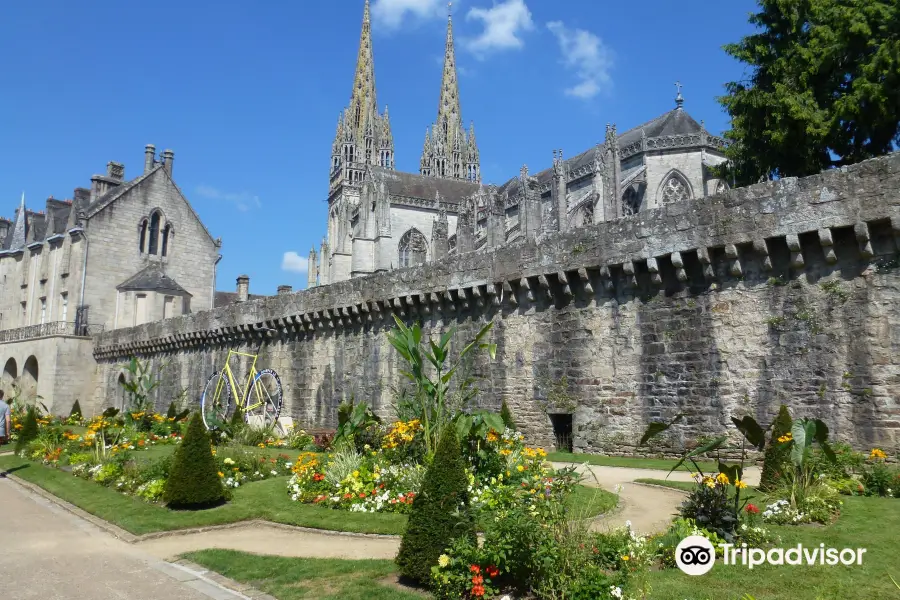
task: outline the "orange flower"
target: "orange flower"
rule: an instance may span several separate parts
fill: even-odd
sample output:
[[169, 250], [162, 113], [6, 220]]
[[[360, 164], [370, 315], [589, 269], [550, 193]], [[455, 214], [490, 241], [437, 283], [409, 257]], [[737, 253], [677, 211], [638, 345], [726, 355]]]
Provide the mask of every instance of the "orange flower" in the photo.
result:
[[470, 567], [470, 571], [473, 573], [480, 573], [481, 568], [477, 565], [473, 564]]
[[472, 577], [472, 583], [477, 586], [483, 584], [484, 579], [482, 575], [478, 574]]
[[496, 566], [490, 565], [492, 566], [487, 567], [486, 571], [488, 575], [488, 576], [492, 578], [497, 576], [499, 574], [499, 570]]
[[480, 585], [477, 585], [473, 587], [471, 592], [473, 596], [479, 597], [483, 596], [485, 592], [484, 587]]

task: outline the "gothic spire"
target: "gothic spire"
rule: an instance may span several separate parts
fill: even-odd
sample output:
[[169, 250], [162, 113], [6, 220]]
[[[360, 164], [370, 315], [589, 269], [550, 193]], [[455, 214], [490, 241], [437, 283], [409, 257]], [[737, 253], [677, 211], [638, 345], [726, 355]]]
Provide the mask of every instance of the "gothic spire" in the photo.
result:
[[369, 112], [377, 106], [374, 66], [374, 60], [371, 36], [370, 7], [369, 0], [365, 0], [364, 11], [356, 68], [350, 104], [352, 122], [352, 126], [356, 129], [357, 139], [363, 139], [365, 123]]
[[8, 248], [11, 250], [17, 250], [23, 248], [26, 242], [26, 220], [25, 193], [23, 191], [19, 208], [18, 208], [15, 221], [12, 232], [11, 243]]
[[453, 130], [457, 124], [461, 124], [461, 114], [453, 35], [452, 22], [452, 16], [448, 11], [448, 19], [444, 61], [440, 96], [439, 101], [437, 124], [442, 128], [448, 139], [452, 139]]

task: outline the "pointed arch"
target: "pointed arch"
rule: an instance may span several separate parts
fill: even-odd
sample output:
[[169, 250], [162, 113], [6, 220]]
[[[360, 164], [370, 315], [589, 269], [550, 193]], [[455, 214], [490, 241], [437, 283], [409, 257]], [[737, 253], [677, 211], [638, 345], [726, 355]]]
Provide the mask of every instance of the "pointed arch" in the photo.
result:
[[727, 193], [731, 189], [725, 180], [719, 179], [716, 184], [714, 195], [719, 195]]
[[622, 216], [630, 216], [638, 213], [641, 209], [643, 194], [640, 194], [633, 185], [627, 188], [622, 197]]
[[417, 229], [413, 227], [403, 234], [398, 245], [399, 257], [399, 267], [405, 267], [414, 266], [423, 264], [427, 258], [427, 250], [428, 244], [424, 235]]
[[167, 257], [169, 246], [169, 241], [170, 237], [174, 235], [174, 229], [170, 223], [166, 223], [162, 235], [162, 247], [161, 254], [163, 257]]
[[146, 241], [148, 230], [148, 219], [145, 218], [140, 221], [139, 226], [139, 253], [145, 253], [147, 249], [146, 245]]
[[577, 227], [591, 226], [594, 222], [594, 205], [595, 197], [592, 193], [588, 198], [573, 208], [568, 214], [568, 221], [570, 226]]
[[692, 188], [687, 178], [678, 169], [672, 169], [663, 179], [657, 191], [657, 204], [660, 206], [671, 203], [692, 199], [694, 196]]
[[157, 209], [150, 214], [149, 238], [148, 253], [154, 255], [158, 254], [159, 246], [160, 225], [162, 217], [162, 213]]

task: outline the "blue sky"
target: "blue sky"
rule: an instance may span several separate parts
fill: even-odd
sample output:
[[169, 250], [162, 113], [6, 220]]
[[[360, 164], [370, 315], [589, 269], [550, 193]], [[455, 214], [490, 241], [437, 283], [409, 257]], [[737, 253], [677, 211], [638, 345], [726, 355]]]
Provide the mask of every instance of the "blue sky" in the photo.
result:
[[[174, 177], [212, 233], [223, 238], [218, 287], [230, 291], [238, 274], [250, 274], [252, 293], [272, 294], [280, 283], [305, 288], [305, 257], [324, 235], [330, 150], [338, 115], [350, 98], [364, 0], [310, 0], [139, 2], [36, 0], [7, 4], [0, 20], [0, 136], [0, 215], [11, 217], [23, 189], [30, 209], [41, 210], [47, 197], [71, 198], [74, 187], [89, 187], [91, 174], [104, 172], [107, 161], [125, 162], [127, 179], [140, 174], [145, 144], [175, 150]], [[485, 182], [500, 183], [517, 174], [524, 163], [533, 171], [548, 167], [556, 147], [570, 157], [601, 141], [607, 121], [624, 131], [674, 107], [675, 80], [682, 82], [686, 110], [717, 134], [727, 127], [727, 118], [715, 100], [726, 81], [742, 78], [743, 67], [724, 54], [720, 47], [752, 31], [746, 16], [756, 8], [754, 1], [656, 0], [613, 2], [606, 0], [460, 0], [453, 3], [463, 118], [475, 122]], [[373, 34], [378, 102], [389, 105], [399, 169], [416, 173], [425, 129], [436, 117], [448, 5], [440, 0], [373, 0]], [[295, 251], [303, 261], [290, 260]]]

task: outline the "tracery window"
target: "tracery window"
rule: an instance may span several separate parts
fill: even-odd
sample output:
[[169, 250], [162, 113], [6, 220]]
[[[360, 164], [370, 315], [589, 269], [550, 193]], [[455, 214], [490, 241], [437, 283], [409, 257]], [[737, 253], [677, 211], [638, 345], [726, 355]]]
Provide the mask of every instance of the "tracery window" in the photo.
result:
[[425, 262], [427, 255], [427, 242], [423, 234], [414, 228], [408, 231], [401, 237], [399, 245], [399, 261], [400, 267], [406, 267], [420, 265]]
[[623, 195], [622, 202], [622, 212], [623, 216], [630, 216], [638, 213], [641, 205], [641, 198], [637, 191], [633, 187], [629, 187]]
[[147, 219], [143, 219], [139, 227], [139, 252], [143, 254], [146, 250], [146, 240], [148, 224]]
[[151, 216], [150, 221], [149, 244], [149, 248], [148, 253], [154, 255], [158, 253], [160, 226], [160, 212], [154, 212]]
[[723, 180], [719, 180], [716, 186], [715, 195], [725, 194], [729, 189], [728, 184]]
[[661, 198], [663, 204], [682, 201], [690, 199], [691, 195], [689, 185], [681, 175], [677, 173], [672, 173], [663, 184], [661, 188]]
[[587, 226], [593, 224], [593, 208], [592, 204], [588, 203], [580, 207], [579, 221], [580, 226]]
[[167, 256], [168, 248], [168, 243], [172, 228], [170, 224], [166, 224], [163, 231], [162, 248], [162, 255], [163, 257]]

